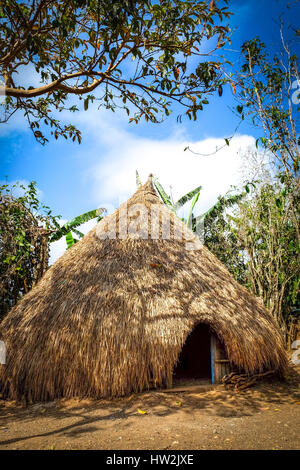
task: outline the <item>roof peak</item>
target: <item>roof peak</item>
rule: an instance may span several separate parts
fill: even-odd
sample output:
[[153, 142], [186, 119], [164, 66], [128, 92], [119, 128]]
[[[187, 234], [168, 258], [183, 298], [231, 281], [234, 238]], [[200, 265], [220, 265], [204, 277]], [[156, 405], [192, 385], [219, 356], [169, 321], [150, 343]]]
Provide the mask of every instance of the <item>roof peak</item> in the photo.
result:
[[153, 177], [154, 177], [152, 173], [150, 173], [146, 182], [138, 187], [138, 191], [150, 191], [156, 195], [158, 195], [157, 194], [154, 187], [153, 182]]
[[153, 175], [154, 174], [150, 173], [146, 182], [142, 187], [144, 191], [150, 191], [156, 195], [157, 197], [157, 194], [153, 184]]

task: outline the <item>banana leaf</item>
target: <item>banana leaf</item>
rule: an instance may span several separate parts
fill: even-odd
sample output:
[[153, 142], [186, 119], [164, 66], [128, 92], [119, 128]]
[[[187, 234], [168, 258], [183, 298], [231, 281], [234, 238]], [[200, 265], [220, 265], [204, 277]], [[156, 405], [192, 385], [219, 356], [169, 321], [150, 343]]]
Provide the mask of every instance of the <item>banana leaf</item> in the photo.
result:
[[74, 232], [80, 239], [83, 238], [84, 234], [78, 230], [74, 228], [73, 227], [72, 232]]
[[193, 210], [199, 198], [200, 192], [199, 190], [194, 196], [192, 200], [188, 215], [186, 222], [186, 225], [189, 226], [193, 215]]
[[173, 204], [172, 203], [170, 196], [168, 196], [163, 187], [159, 182], [157, 178], [155, 177], [153, 177], [153, 182], [155, 186], [155, 187], [159, 194], [163, 202], [168, 206], [171, 211], [176, 212]]
[[195, 218], [195, 231], [201, 222], [202, 223], [205, 219], [207, 217], [214, 211], [218, 210], [220, 208], [227, 208], [231, 207], [238, 202], [244, 197], [245, 197], [245, 193], [242, 193], [233, 195], [229, 195], [229, 193], [227, 193], [222, 197], [220, 197], [218, 201], [207, 211], [199, 216]]
[[72, 234], [73, 233], [69, 232], [66, 234], [66, 238], [67, 248], [68, 249], [72, 246], [77, 242], [78, 242], [78, 240], [73, 238]]
[[174, 207], [176, 211], [179, 209], [189, 201], [201, 191], [202, 187], [203, 186], [198, 186], [198, 187], [181, 197], [175, 204]]
[[[80, 215], [71, 220], [67, 222], [63, 225], [59, 227], [57, 231], [50, 237], [50, 243], [58, 240], [69, 233], [72, 230], [76, 233], [74, 229], [84, 223], [94, 218], [101, 216], [101, 214], [107, 210], [103, 208], [99, 208]], [[80, 239], [84, 235], [80, 231]]]

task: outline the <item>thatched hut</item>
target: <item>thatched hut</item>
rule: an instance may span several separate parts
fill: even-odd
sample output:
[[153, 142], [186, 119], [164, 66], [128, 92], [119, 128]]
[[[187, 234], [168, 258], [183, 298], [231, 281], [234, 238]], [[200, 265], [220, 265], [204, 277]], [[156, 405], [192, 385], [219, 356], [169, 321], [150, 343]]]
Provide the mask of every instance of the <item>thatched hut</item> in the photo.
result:
[[249, 374], [273, 370], [284, 376], [287, 362], [280, 331], [274, 320], [258, 299], [237, 283], [217, 258], [206, 249], [176, 215], [160, 202], [149, 177], [147, 183], [139, 188], [133, 196], [114, 213], [106, 217], [79, 242], [66, 252], [46, 273], [42, 279], [10, 312], [0, 326], [0, 339], [5, 342], [7, 354], [6, 365], [0, 365], [0, 393], [9, 398], [42, 401], [62, 397], [114, 397], [155, 387], [171, 386], [174, 375], [205, 378], [217, 381], [224, 364]]

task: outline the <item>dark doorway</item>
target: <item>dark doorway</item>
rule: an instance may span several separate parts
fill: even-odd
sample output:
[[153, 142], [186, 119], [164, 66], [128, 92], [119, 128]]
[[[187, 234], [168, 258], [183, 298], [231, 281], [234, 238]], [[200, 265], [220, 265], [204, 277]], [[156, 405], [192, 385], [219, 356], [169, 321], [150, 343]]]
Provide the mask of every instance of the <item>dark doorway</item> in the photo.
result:
[[192, 380], [205, 379], [210, 381], [211, 377], [211, 352], [210, 354], [211, 336], [209, 325], [199, 323], [189, 335], [186, 340], [181, 351], [177, 364], [174, 369], [173, 376], [174, 382]]

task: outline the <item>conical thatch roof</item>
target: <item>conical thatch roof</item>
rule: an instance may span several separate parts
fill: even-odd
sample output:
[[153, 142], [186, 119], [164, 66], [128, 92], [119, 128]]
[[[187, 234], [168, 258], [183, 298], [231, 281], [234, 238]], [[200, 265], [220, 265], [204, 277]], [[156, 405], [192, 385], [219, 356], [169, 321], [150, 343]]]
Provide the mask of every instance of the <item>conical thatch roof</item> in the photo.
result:
[[[260, 302], [234, 280], [227, 270], [196, 238], [177, 216], [172, 214], [170, 239], [160, 230], [156, 232], [157, 225], [146, 216], [136, 219], [136, 208], [141, 206], [140, 213], [158, 204], [164, 217], [170, 217], [171, 211], [159, 201], [150, 177], [146, 184], [140, 187], [127, 204], [130, 222], [139, 230], [140, 238], [124, 233], [125, 205], [105, 218], [79, 242], [64, 254], [47, 272], [42, 279], [10, 312], [0, 326], [0, 339], [5, 342], [7, 350], [7, 364], [0, 367], [0, 393], [13, 399], [46, 400], [61, 396], [88, 396], [95, 397], [116, 396], [149, 388], [153, 384], [158, 386], [171, 385], [173, 368], [186, 337], [198, 322], [207, 323], [223, 342], [229, 359], [234, 366], [249, 373], [272, 369], [283, 375], [287, 363], [280, 332], [276, 323]], [[117, 239], [103, 239], [103, 230], [108, 229], [111, 237], [114, 230], [108, 227], [117, 222]], [[197, 245], [195, 250], [187, 250], [187, 240]], [[177, 234], [182, 231], [182, 240]], [[149, 231], [153, 236], [147, 238]]]

